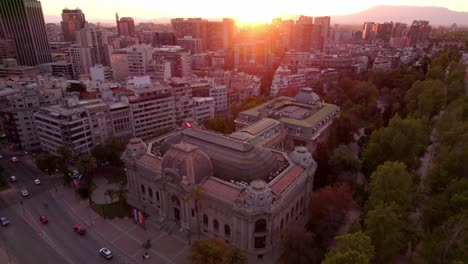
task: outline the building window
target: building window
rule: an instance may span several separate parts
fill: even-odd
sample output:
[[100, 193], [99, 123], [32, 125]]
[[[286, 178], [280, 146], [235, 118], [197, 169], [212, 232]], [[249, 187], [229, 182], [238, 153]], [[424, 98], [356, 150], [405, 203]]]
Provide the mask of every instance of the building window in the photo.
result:
[[283, 228], [284, 221], [285, 220], [281, 219], [280, 226], [280, 230], [284, 229]]
[[203, 223], [206, 227], [208, 224], [208, 218], [206, 214], [204, 214], [203, 217]]
[[224, 224], [224, 230], [225, 236], [230, 236], [230, 232], [231, 234], [230, 230], [230, 226], [226, 224], [225, 226]]
[[258, 232], [266, 232], [266, 227], [267, 223], [265, 219], [260, 219], [255, 222], [255, 230], [256, 234]]
[[262, 237], [255, 237], [254, 244], [254, 246], [256, 249], [265, 248], [266, 245], [265, 240], [266, 242], [266, 237], [264, 236], [260, 236]]
[[145, 188], [143, 184], [141, 184], [141, 190], [142, 194], [145, 194]]
[[148, 190], [149, 194], [149, 197], [152, 198], [153, 196], [153, 192], [151, 187], [150, 186]]
[[160, 196], [158, 191], [156, 191], [156, 199], [159, 203], [160, 199]]
[[218, 232], [219, 230], [219, 224], [217, 220], [215, 219], [213, 222], [213, 227], [215, 232]]

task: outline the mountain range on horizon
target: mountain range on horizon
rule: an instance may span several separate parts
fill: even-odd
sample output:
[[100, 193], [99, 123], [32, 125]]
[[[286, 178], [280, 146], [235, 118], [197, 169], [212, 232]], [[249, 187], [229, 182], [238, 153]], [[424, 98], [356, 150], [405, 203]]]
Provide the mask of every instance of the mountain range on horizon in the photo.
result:
[[[468, 26], [468, 12], [454, 11], [444, 7], [438, 7], [404, 6], [400, 6], [378, 5], [359, 12], [347, 15], [331, 16], [331, 24], [362, 24], [365, 22], [399, 22], [410, 23], [414, 20], [428, 20], [433, 25], [444, 25], [446, 26], [454, 24]], [[160, 18], [150, 19], [134, 17], [136, 23], [149, 22], [164, 24], [169, 23], [171, 18]], [[47, 16], [46, 14], [45, 19], [46, 23], [60, 23], [62, 17], [58, 16]], [[111, 24], [115, 23], [115, 19], [91, 19], [88, 20], [94, 23], [99, 22], [105, 24]], [[293, 19], [299, 17], [299, 15], [292, 15], [287, 19], [291, 18]]]

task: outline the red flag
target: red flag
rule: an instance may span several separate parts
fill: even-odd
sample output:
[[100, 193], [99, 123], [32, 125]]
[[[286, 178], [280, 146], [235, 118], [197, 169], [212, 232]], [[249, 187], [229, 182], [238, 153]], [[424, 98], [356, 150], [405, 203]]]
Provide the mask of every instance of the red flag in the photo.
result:
[[189, 122], [185, 122], [184, 125], [185, 128], [192, 128], [192, 126]]

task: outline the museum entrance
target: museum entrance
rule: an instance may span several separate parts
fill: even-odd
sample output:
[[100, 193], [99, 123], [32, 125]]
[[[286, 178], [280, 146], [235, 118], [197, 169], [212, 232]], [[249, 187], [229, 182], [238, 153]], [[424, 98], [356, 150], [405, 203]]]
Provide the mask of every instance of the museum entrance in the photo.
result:
[[178, 208], [174, 207], [173, 209], [174, 213], [174, 217], [176, 221], [180, 221], [180, 210]]

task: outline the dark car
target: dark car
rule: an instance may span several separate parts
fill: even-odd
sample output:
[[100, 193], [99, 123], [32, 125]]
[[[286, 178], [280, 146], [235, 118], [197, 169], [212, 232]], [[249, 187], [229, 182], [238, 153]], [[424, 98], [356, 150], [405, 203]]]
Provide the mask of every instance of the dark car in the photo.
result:
[[77, 233], [81, 235], [84, 235], [86, 233], [86, 229], [82, 227], [80, 226], [82, 225], [75, 225], [73, 228], [73, 230]]
[[45, 224], [48, 223], [48, 218], [45, 216], [40, 216], [40, 219], [41, 223]]

